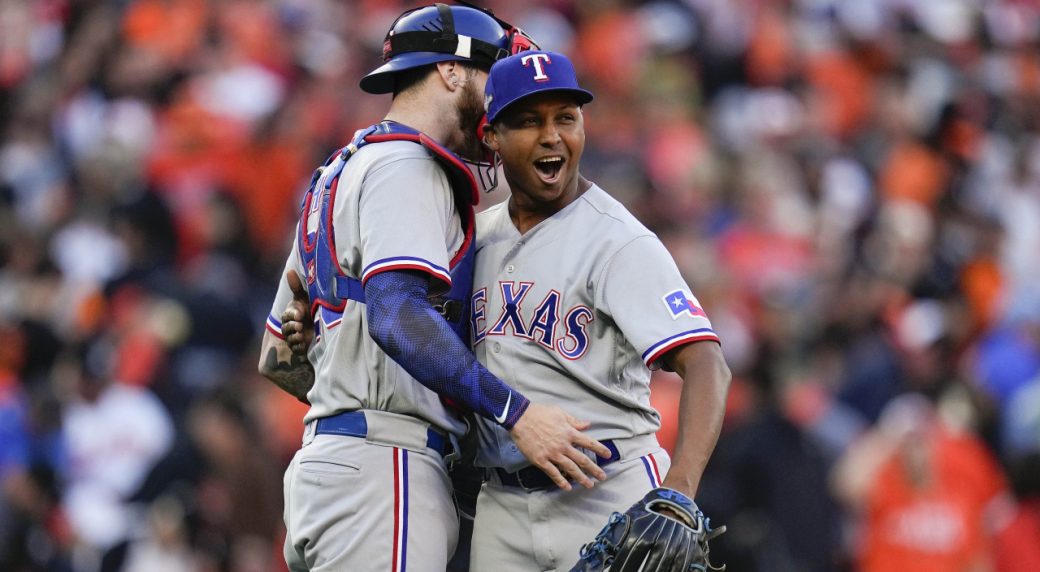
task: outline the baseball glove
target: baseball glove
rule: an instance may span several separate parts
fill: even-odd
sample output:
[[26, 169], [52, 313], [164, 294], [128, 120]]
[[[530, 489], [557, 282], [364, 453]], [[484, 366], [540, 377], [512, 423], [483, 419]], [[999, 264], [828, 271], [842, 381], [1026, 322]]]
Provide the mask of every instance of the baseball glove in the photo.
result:
[[710, 563], [708, 541], [726, 531], [724, 527], [710, 528], [709, 521], [690, 498], [672, 489], [658, 488], [651, 491], [623, 514], [615, 512], [593, 541], [582, 547], [579, 560], [570, 572], [678, 572], [724, 570], [726, 566], [716, 567]]

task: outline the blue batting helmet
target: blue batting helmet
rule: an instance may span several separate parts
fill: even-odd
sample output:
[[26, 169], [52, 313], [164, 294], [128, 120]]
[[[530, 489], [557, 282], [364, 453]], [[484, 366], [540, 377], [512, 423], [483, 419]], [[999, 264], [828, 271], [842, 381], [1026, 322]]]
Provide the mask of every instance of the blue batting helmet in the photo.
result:
[[389, 93], [394, 90], [394, 74], [405, 70], [444, 61], [467, 61], [488, 68], [496, 61], [513, 53], [536, 46], [522, 31], [497, 18], [491, 12], [467, 6], [450, 6], [440, 3], [405, 12], [393, 23], [384, 40], [383, 53], [384, 64], [363, 77], [359, 84], [363, 91], [374, 94]]

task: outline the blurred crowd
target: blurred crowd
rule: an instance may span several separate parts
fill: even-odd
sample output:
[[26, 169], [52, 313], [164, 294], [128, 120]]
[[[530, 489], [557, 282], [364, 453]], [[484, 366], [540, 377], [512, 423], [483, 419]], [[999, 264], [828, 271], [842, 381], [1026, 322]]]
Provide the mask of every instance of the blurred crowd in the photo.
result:
[[[667, 244], [719, 332], [734, 377], [723, 434], [697, 497], [702, 509], [730, 530], [713, 543], [713, 560], [749, 572], [822, 571], [1026, 572], [1040, 570], [1040, 104], [1040, 3], [1036, 0], [494, 0], [480, 3], [527, 30], [543, 47], [569, 53], [596, 100], [585, 109], [588, 138], [582, 171], [624, 203]], [[264, 571], [281, 569], [281, 473], [298, 445], [304, 408], [255, 373], [260, 335], [288, 249], [300, 198], [313, 168], [362, 126], [379, 119], [387, 99], [361, 93], [356, 81], [378, 62], [384, 33], [397, 13], [420, 2], [382, 0], [0, 0], [0, 571]], [[678, 378], [658, 372], [652, 398], [664, 417], [662, 443], [674, 443]]]

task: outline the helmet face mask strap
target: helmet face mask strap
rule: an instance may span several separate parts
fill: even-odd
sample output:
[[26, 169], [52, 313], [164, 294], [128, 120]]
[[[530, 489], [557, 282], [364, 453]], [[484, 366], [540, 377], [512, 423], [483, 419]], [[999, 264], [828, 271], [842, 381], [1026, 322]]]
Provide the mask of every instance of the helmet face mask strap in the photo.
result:
[[507, 31], [507, 44], [509, 47], [507, 53], [496, 58], [495, 61], [509, 55], [514, 55], [523, 51], [540, 49], [537, 43], [521, 29], [498, 17], [490, 9], [475, 5], [470, 2], [463, 0], [454, 0], [458, 4], [472, 8], [483, 12], [492, 18]]
[[499, 152], [491, 152], [492, 158], [488, 161], [478, 161], [474, 163], [478, 172], [479, 182], [483, 191], [489, 193], [497, 188], [498, 184], [498, 170], [502, 162]]
[[455, 35], [454, 17], [450, 9], [446, 4], [440, 3], [436, 3], [435, 5], [438, 11], [439, 16], [444, 25], [443, 34], [448, 35]]
[[477, 173], [480, 186], [485, 193], [489, 193], [497, 188], [498, 184], [498, 169], [502, 162], [500, 154], [494, 151], [487, 145], [485, 137], [486, 132], [491, 129], [491, 125], [487, 121], [486, 113], [482, 118], [477, 130], [483, 153], [480, 159], [463, 158], [464, 162], [472, 166]]
[[517, 27], [511, 27], [508, 32], [508, 40], [510, 48], [510, 55], [515, 55], [521, 52], [531, 50], [538, 50], [539, 46], [534, 40], [521, 29]]

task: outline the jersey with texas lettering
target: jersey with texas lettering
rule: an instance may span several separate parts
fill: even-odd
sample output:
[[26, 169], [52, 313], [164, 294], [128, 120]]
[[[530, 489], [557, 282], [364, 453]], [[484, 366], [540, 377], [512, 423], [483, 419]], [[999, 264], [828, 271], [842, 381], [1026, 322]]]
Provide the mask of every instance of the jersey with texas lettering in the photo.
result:
[[[719, 339], [661, 241], [600, 187], [594, 185], [573, 202], [521, 236], [510, 219], [506, 202], [477, 215], [477, 258], [472, 299], [471, 332], [476, 356], [490, 371], [535, 402], [558, 404], [576, 417], [592, 421], [588, 434], [598, 440], [627, 438], [656, 432], [660, 425], [659, 414], [650, 406], [650, 367], [658, 367], [665, 353], [688, 342]], [[480, 419], [478, 465], [516, 470], [528, 464], [503, 429]]]

